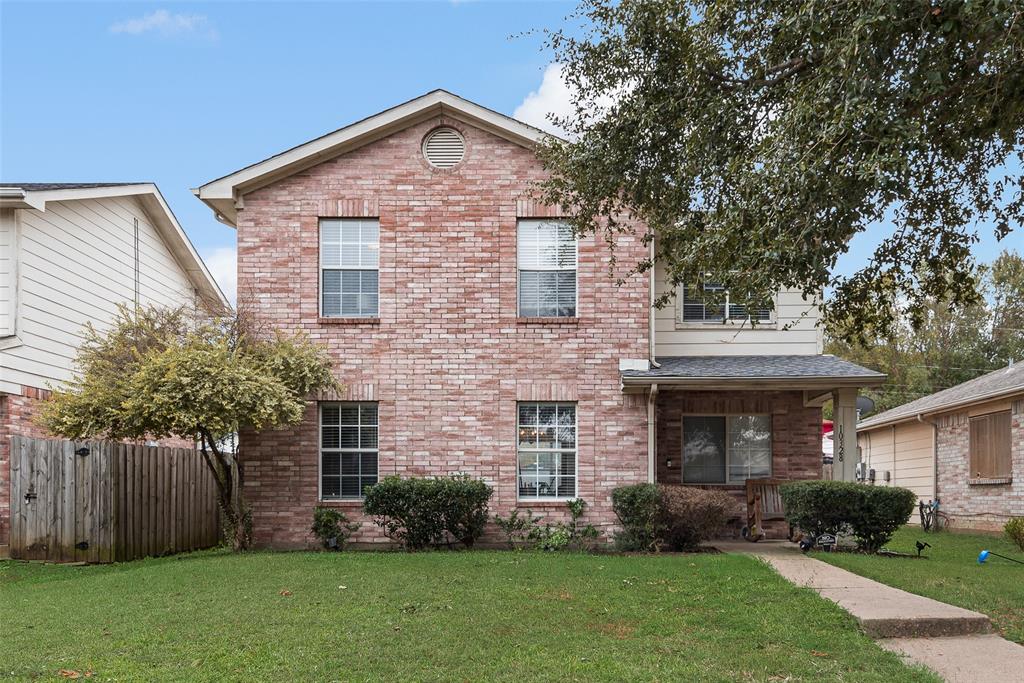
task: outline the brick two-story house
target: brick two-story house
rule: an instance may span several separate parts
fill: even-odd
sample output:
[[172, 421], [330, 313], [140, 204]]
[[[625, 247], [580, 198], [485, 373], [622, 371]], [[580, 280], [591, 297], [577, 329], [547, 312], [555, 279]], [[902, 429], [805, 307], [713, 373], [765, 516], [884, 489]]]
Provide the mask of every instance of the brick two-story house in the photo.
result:
[[[380, 477], [468, 473], [495, 486], [491, 509], [503, 515], [516, 506], [559, 517], [568, 498], [583, 497], [590, 505], [587, 519], [607, 532], [615, 525], [610, 492], [620, 485], [656, 480], [741, 490], [746, 477], [807, 478], [821, 476], [821, 403], [837, 397], [838, 453], [855, 453], [854, 400], [858, 387], [879, 382], [881, 375], [822, 353], [815, 304], [792, 292], [779, 292], [774, 310], [753, 312], [759, 324], [752, 328], [743, 307], [706, 308], [692, 288], [672, 306], [655, 310], [651, 301], [666, 287], [661, 272], [628, 276], [620, 286], [609, 273], [609, 253], [600, 236], [575, 239], [556, 209], [533, 201], [532, 185], [545, 174], [533, 151], [544, 132], [443, 91], [435, 91], [206, 184], [194, 191], [222, 221], [238, 229], [238, 297], [264, 320], [285, 331], [302, 331], [329, 349], [344, 391], [311, 399], [303, 424], [291, 430], [241, 434], [246, 497], [253, 507], [255, 543], [289, 547], [307, 543], [312, 509], [317, 504], [338, 506], [360, 519], [360, 492]], [[617, 276], [648, 254], [637, 229], [619, 240]], [[364, 523], [359, 540], [379, 540], [378, 529]]]

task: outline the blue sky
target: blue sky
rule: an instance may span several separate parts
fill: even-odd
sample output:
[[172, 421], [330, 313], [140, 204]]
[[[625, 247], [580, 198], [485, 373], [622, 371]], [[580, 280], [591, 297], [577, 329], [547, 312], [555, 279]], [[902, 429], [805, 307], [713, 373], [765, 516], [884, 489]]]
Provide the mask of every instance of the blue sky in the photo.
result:
[[[1, 2], [0, 9], [0, 179], [7, 181], [155, 181], [225, 289], [232, 289], [234, 231], [216, 222], [209, 210], [191, 195], [190, 188], [440, 86], [503, 113], [542, 124], [544, 111], [565, 107], [566, 95], [537, 36], [511, 37], [533, 29], [561, 26], [573, 2], [459, 2], [175, 3]], [[847, 272], [865, 259], [879, 232], [856, 238], [839, 268]], [[1000, 248], [987, 232], [976, 254], [989, 261]], [[1020, 233], [1009, 238], [1020, 249]]]

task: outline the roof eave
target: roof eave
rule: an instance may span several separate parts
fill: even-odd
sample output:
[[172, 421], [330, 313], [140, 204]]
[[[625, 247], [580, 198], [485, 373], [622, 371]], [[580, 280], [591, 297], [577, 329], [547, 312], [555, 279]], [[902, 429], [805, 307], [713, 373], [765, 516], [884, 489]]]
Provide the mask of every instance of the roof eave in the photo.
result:
[[877, 386], [885, 382], [886, 376], [816, 376], [794, 377], [763, 376], [757, 377], [711, 377], [652, 376], [654, 375], [637, 376], [623, 375], [622, 380], [623, 386], [645, 386], [653, 384], [676, 388], [705, 389], [776, 389], [799, 390], [809, 389], [863, 387]]
[[975, 405], [1013, 396], [1019, 394], [1024, 395], [1024, 387], [1014, 387], [984, 394], [967, 399], [929, 408], [923, 410], [884, 419], [880, 421], [875, 421], [880, 415], [869, 419], [857, 425], [857, 430], [869, 430], [918, 420], [919, 417], [932, 416], [950, 412]]

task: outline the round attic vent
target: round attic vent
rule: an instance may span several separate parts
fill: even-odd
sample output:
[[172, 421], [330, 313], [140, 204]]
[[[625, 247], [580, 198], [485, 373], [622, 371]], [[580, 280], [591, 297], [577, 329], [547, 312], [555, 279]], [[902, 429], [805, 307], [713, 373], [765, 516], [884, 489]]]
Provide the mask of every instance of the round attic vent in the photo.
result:
[[457, 131], [451, 128], [440, 128], [431, 132], [423, 142], [423, 155], [432, 166], [442, 169], [449, 169], [461, 162], [465, 153], [465, 141]]

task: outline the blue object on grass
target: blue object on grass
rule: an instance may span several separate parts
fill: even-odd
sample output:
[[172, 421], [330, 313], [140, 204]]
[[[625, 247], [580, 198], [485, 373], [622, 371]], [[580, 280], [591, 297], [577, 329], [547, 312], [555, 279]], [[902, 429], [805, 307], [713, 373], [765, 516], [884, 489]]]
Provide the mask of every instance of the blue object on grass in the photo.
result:
[[982, 550], [978, 556], [977, 560], [979, 564], [983, 564], [988, 558], [990, 554], [988, 550]]

